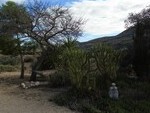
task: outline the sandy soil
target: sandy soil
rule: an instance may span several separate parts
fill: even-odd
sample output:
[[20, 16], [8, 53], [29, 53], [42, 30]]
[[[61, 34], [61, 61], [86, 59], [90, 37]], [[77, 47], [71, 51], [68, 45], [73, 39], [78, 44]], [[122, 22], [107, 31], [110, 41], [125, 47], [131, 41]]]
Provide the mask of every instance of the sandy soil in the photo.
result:
[[51, 102], [47, 100], [51, 99], [57, 94], [63, 91], [65, 89], [53, 89], [46, 87], [40, 87], [28, 89], [23, 89], [18, 85], [23, 81], [18, 79], [19, 77], [18, 73], [14, 72], [16, 73], [0, 73], [0, 113], [78, 113], [78, 112], [67, 109], [68, 108], [58, 106], [52, 102]]

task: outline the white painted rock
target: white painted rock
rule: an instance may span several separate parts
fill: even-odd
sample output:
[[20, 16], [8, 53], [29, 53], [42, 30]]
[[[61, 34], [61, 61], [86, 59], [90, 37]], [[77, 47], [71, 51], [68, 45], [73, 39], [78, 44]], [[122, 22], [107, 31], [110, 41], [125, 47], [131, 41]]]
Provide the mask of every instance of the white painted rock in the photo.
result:
[[35, 81], [37, 82], [32, 81], [30, 82], [21, 83], [21, 85], [20, 86], [25, 89], [28, 89], [29, 88], [38, 86], [43, 85], [47, 85], [49, 83], [47, 82], [43, 82]]
[[26, 89], [26, 87], [25, 83], [21, 83], [21, 87], [25, 89]]
[[109, 89], [109, 97], [113, 99], [118, 99], [119, 97], [119, 95], [118, 88], [117, 88], [115, 83], [112, 83], [112, 85]]

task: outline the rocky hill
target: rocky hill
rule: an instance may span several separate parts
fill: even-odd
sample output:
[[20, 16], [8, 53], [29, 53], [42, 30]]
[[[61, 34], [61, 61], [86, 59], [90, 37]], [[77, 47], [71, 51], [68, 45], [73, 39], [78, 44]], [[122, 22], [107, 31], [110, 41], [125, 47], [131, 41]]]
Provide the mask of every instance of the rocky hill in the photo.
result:
[[101, 42], [103, 43], [107, 43], [107, 44], [111, 45], [116, 48], [131, 47], [133, 42], [134, 28], [130, 28], [126, 30], [115, 36], [103, 37], [95, 39], [85, 42], [80, 43], [80, 46], [84, 48], [89, 48], [94, 45]]

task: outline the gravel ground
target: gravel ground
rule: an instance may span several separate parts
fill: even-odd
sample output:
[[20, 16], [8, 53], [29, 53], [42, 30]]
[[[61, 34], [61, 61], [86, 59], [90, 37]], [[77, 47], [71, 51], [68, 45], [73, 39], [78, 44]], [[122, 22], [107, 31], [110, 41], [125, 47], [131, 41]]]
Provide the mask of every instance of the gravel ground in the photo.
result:
[[[52, 89], [44, 87], [35, 88], [27, 89], [23, 89], [18, 86], [19, 81], [15, 81], [10, 79], [9, 77], [9, 73], [6, 74], [7, 75], [7, 79], [3, 77], [5, 76], [2, 75], [6, 75], [3, 73], [1, 73], [0, 76], [0, 113], [79, 113], [75, 111], [71, 111], [70, 109], [64, 107], [58, 106], [52, 102], [51, 102], [47, 100], [52, 99], [53, 96], [59, 93], [65, 89]], [[13, 79], [17, 80], [18, 75], [16, 78]], [[12, 79], [12, 75], [10, 73], [11, 77]], [[7, 80], [8, 78], [8, 82]]]

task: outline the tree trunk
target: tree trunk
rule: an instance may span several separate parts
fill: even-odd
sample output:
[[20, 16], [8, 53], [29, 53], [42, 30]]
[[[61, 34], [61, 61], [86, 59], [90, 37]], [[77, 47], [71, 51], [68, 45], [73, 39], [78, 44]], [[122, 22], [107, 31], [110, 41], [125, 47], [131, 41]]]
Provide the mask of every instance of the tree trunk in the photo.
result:
[[31, 76], [30, 77], [30, 81], [36, 81], [36, 75], [37, 75], [35, 71], [39, 70], [42, 64], [44, 59], [45, 59], [45, 55], [43, 51], [41, 55], [37, 60], [37, 61], [33, 63]]
[[32, 72], [30, 77], [30, 81], [36, 81], [36, 74], [33, 70], [32, 68]]
[[20, 79], [24, 79], [24, 61], [22, 53], [20, 53], [21, 66], [21, 70]]
[[17, 41], [18, 46], [17, 44], [18, 48], [18, 49], [20, 57], [21, 66], [21, 70], [20, 79], [24, 79], [24, 64], [23, 51], [21, 47], [21, 42], [18, 35], [17, 34], [18, 43]]
[[[52, 50], [53, 52], [55, 48], [54, 47], [50, 47], [44, 48], [40, 47], [42, 48], [42, 52], [40, 57], [38, 58], [36, 62], [33, 63], [31, 76], [30, 77], [30, 81], [36, 81], [36, 75], [37, 75], [35, 71], [40, 70], [41, 70], [42, 65], [44, 65], [44, 63], [45, 59], [47, 63], [48, 61], [46, 60], [50, 60], [49, 55], [52, 54]], [[51, 61], [50, 65], [52, 66], [53, 64]]]

